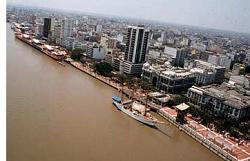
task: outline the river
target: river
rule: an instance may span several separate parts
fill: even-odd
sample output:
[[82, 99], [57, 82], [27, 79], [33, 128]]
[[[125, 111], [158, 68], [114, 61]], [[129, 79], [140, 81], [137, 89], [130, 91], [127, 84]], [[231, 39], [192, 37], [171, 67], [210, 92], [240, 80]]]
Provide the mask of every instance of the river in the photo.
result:
[[64, 67], [47, 56], [32, 48], [26, 44], [15, 38], [9, 24], [7, 24], [6, 32], [7, 58], [7, 160], [10, 161], [222, 161], [219, 157], [182, 132], [177, 128], [169, 124], [161, 126], [161, 130], [157, 130], [144, 125], [138, 122], [117, 110], [112, 105], [111, 97], [117, 93], [117, 91], [76, 69], [69, 65]]

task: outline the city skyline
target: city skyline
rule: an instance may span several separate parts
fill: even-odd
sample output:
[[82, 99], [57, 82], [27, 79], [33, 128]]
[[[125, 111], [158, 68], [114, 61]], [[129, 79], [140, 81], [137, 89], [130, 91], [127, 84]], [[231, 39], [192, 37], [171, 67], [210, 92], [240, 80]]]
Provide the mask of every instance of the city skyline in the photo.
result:
[[[150, 0], [142, 0], [134, 2], [130, 0], [126, 1], [97, 0], [88, 2], [76, 0], [72, 1], [70, 4], [63, 0], [59, 4], [54, 0], [35, 1], [29, 0], [7, 0], [7, 4], [10, 4], [41, 7], [53, 9], [61, 9], [65, 10], [86, 12], [100, 14], [110, 15], [133, 18], [153, 20], [158, 21], [179, 24], [202, 27], [232, 31], [244, 33], [250, 33], [250, 22], [247, 20], [250, 16], [250, 1], [245, 0], [239, 1], [241, 2], [231, 0], [225, 1], [226, 0], [214, 1], [216, 0], [208, 1], [200, 1], [196, 0], [182, 1], [178, 0], [173, 2], [169, 1], [158, 0], [154, 2]], [[150, 7], [151, 12], [148, 12]], [[166, 13], [163, 15], [161, 14]]]

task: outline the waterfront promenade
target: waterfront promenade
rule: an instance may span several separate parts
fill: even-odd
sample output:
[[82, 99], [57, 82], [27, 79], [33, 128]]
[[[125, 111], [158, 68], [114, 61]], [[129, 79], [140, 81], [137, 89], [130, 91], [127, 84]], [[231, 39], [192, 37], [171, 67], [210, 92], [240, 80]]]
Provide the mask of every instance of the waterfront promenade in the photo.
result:
[[[226, 160], [230, 160], [247, 161], [250, 159], [250, 146], [249, 142], [243, 143], [245, 144], [240, 144], [235, 141], [215, 132], [204, 126], [195, 121], [189, 114], [187, 117], [187, 124], [182, 125], [178, 124], [175, 120], [177, 114], [175, 110], [168, 107], [164, 107], [158, 111], [159, 114], [175, 125], [184, 132], [186, 133], [202, 144], [215, 153], [221, 157]], [[118, 90], [121, 90], [121, 85], [118, 83], [111, 80], [111, 78], [102, 76], [96, 73], [90, 68], [77, 61], [69, 61], [69, 65], [70, 64], [77, 69], [91, 76], [112, 87]], [[134, 95], [137, 100], [143, 103], [145, 99], [145, 94], [141, 92]], [[134, 92], [127, 87], [124, 87], [124, 91], [127, 96], [131, 96], [132, 92]]]
[[[248, 161], [250, 158], [250, 142], [245, 142], [240, 145], [234, 140], [220, 134], [212, 130], [197, 122], [190, 114], [186, 116], [187, 122], [186, 124], [182, 125], [176, 122], [176, 118], [177, 114], [176, 110], [168, 107], [164, 107], [156, 112], [160, 115], [176, 126], [181, 130], [192, 137], [206, 147], [221, 157], [226, 160], [237, 161]], [[95, 78], [112, 87], [116, 89], [121, 89], [121, 85], [113, 81], [108, 77], [101, 76], [96, 73], [91, 69], [83, 65], [79, 62], [71, 61], [70, 64], [80, 70]], [[144, 104], [145, 98], [145, 94], [136, 92], [138, 93], [133, 94], [138, 101]], [[130, 97], [133, 91], [127, 88], [129, 87], [124, 87], [124, 92], [126, 96]], [[155, 109], [160, 108], [156, 107]]]
[[189, 135], [215, 153], [224, 159], [227, 160], [247, 161], [250, 160], [250, 142], [246, 141], [242, 143], [238, 143], [236, 140], [225, 135], [220, 134], [211, 129], [206, 127], [198, 122], [189, 114], [186, 117], [187, 123], [182, 125], [176, 122], [176, 118], [177, 114], [176, 110], [168, 107], [163, 107], [165, 108], [160, 109], [158, 113], [176, 126], [181, 130], [188, 134]]

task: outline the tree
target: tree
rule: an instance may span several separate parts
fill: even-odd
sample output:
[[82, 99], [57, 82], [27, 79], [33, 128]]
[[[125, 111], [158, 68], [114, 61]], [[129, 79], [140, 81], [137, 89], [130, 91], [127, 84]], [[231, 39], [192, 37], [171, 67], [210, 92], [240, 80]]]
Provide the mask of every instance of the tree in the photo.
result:
[[123, 74], [117, 74], [116, 77], [119, 82], [123, 85], [124, 84], [126, 80], [126, 76]]
[[84, 51], [84, 50], [80, 48], [77, 48], [73, 50], [71, 54], [71, 58], [75, 60], [80, 60], [82, 56], [82, 54]]
[[187, 102], [188, 102], [188, 98], [184, 95], [176, 95], [173, 100], [174, 100], [174, 105], [178, 105], [184, 102], [184, 103]]
[[248, 65], [247, 67], [246, 65], [245, 72], [246, 73], [250, 73], [250, 65]]
[[109, 76], [111, 73], [113, 69], [113, 68], [109, 63], [105, 62], [99, 62], [101, 63], [96, 63], [94, 66], [95, 71], [102, 75], [107, 76]]

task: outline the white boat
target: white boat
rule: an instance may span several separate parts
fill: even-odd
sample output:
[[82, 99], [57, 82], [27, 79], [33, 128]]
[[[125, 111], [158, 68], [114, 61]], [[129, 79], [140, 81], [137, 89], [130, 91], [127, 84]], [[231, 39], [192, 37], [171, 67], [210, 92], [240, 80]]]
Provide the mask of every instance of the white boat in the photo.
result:
[[57, 61], [60, 65], [65, 66], [65, 64], [63, 62], [59, 61]]
[[[115, 101], [113, 103], [117, 108], [118, 109], [125, 113], [131, 117], [145, 124], [150, 126], [155, 127], [155, 126], [158, 122], [157, 120], [149, 117], [147, 117], [143, 115], [136, 111], [133, 111], [129, 109], [126, 109], [124, 105]], [[134, 101], [133, 104], [136, 104]]]

